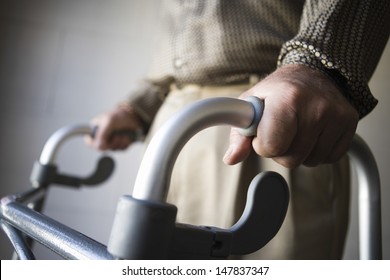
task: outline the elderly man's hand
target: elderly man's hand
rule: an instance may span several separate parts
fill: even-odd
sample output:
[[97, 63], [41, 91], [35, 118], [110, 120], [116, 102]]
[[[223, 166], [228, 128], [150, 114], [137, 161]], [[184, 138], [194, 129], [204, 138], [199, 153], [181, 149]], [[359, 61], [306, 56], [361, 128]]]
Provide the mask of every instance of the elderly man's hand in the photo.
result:
[[240, 135], [236, 129], [232, 129], [229, 148], [225, 155], [224, 160], [225, 164], [235, 164], [245, 159], [253, 148], [258, 155], [268, 158], [272, 158], [277, 162], [288, 168], [294, 168], [301, 164], [308, 166], [314, 166], [324, 163], [333, 163], [342, 157], [348, 149], [357, 127], [359, 116], [355, 108], [351, 105], [332, 81], [322, 73], [303, 65], [287, 65], [277, 70], [243, 94], [241, 98], [252, 95], [264, 100], [264, 112], [255, 137], [247, 137]]
[[87, 136], [85, 140], [88, 145], [98, 150], [124, 150], [136, 139], [132, 139], [127, 132], [142, 130], [141, 120], [129, 104], [123, 103], [110, 111], [95, 117], [91, 122], [92, 126], [98, 127], [94, 136], [95, 137]]

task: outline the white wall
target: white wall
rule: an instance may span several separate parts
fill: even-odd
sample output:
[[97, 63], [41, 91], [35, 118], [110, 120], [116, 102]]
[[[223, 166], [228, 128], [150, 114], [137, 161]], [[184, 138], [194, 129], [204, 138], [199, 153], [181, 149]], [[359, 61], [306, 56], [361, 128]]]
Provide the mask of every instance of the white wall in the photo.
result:
[[[155, 44], [155, 20], [158, 16], [159, 1], [153, 0], [132, 1], [126, 0], [12, 0], [6, 1], [0, 0], [0, 126], [3, 132], [0, 142], [0, 153], [2, 157], [0, 164], [0, 196], [28, 189], [32, 165], [38, 158], [45, 142], [54, 131], [68, 124], [88, 123], [92, 117], [113, 107], [120, 100], [124, 99], [137, 80], [144, 76], [148, 68], [152, 48]], [[132, 184], [136, 175], [141, 149], [140, 144], [125, 153], [112, 153], [118, 164], [115, 172], [108, 182], [94, 189], [86, 188], [79, 191], [53, 188], [49, 195], [48, 203], [45, 212], [52, 217], [106, 244], [109, 236], [113, 216], [118, 198], [122, 194], [131, 193]], [[60, 170], [73, 174], [87, 175], [91, 172], [99, 154], [85, 146], [81, 138], [69, 142], [60, 153], [58, 160]], [[11, 254], [9, 243], [0, 232], [0, 258], [9, 258]], [[37, 257], [50, 258], [55, 256], [47, 255], [47, 250], [38, 249]]]
[[[155, 33], [159, 1], [155, 0], [62, 0], [0, 0], [0, 126], [3, 132], [0, 141], [0, 196], [29, 188], [29, 177], [33, 162], [38, 158], [44, 143], [53, 132], [64, 125], [87, 122], [95, 115], [109, 109], [126, 96], [136, 80], [143, 76], [147, 71], [153, 46], [157, 43]], [[129, 193], [136, 174], [142, 147], [138, 145], [124, 153], [112, 153], [118, 164], [115, 173], [106, 183], [94, 189], [85, 188], [80, 191], [54, 188], [50, 193], [45, 213], [103, 243], [107, 242], [118, 197], [122, 194]], [[377, 109], [360, 123], [359, 132], [370, 144], [379, 164], [383, 188], [383, 225], [384, 257], [390, 260], [390, 226], [388, 217], [390, 196], [389, 184], [390, 180], [387, 168], [390, 164], [389, 133], [386, 128], [389, 114], [390, 98], [387, 92], [390, 87], [389, 77], [390, 47], [388, 46], [371, 84], [374, 93], [380, 101]], [[58, 161], [61, 170], [68, 173], [87, 174], [92, 170], [98, 153], [85, 147], [81, 138], [69, 142], [60, 153]], [[357, 258], [356, 209], [353, 205], [352, 223], [345, 256], [348, 260]], [[11, 254], [11, 247], [2, 232], [0, 238], [0, 259], [8, 259]], [[45, 249], [37, 246], [37, 258], [57, 258]]]

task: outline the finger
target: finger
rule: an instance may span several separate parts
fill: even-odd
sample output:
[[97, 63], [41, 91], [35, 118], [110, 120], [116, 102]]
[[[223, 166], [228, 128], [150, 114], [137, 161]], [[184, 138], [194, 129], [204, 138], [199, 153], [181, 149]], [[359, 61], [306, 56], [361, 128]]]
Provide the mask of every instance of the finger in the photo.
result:
[[111, 137], [110, 142], [110, 148], [112, 149], [119, 150], [123, 150], [127, 148], [131, 143], [130, 138], [125, 135], [120, 134], [118, 135], [112, 134], [116, 136]]
[[233, 128], [232, 128], [230, 136], [230, 142], [229, 147], [225, 154], [223, 158], [224, 163], [229, 165], [233, 165], [238, 163], [246, 159], [250, 153], [252, 146], [251, 148], [252, 137], [248, 137], [241, 135], [237, 129]]
[[265, 99], [265, 103], [263, 115], [257, 130], [257, 135], [253, 140], [252, 145], [257, 154], [264, 157], [271, 158], [281, 156], [287, 152], [296, 137], [298, 126], [298, 121], [295, 112], [287, 106], [283, 106], [283, 104], [274, 104]]
[[316, 146], [319, 138], [320, 132], [316, 127], [311, 127], [311, 130], [307, 125], [303, 125], [297, 132], [287, 151], [280, 156], [274, 157], [273, 159], [280, 164], [287, 168], [293, 168], [297, 167], [305, 161], [309, 157], [313, 150]]
[[331, 124], [327, 126], [324, 130], [319, 136], [316, 143], [311, 152], [306, 158], [303, 162], [304, 165], [310, 167], [314, 167], [325, 162], [328, 157], [342, 136], [343, 134], [343, 128], [340, 126], [335, 126]]
[[305, 134], [299, 133], [297, 137], [293, 141], [290, 147], [286, 153], [281, 156], [275, 157], [273, 159], [280, 164], [287, 168], [294, 168], [298, 166], [304, 162], [307, 157], [308, 157], [315, 146], [317, 141], [317, 136], [310, 136], [309, 134]]
[[335, 121], [328, 122], [324, 130], [320, 136], [317, 142], [316, 146], [308, 157], [305, 161], [304, 164], [308, 166], [315, 166], [319, 164], [326, 163], [333, 163], [340, 159], [347, 151], [351, 143], [353, 137], [356, 131], [357, 123], [357, 117], [353, 118], [349, 117], [343, 117], [340, 122], [339, 120], [335, 126]]
[[93, 139], [91, 135], [87, 135], [84, 137], [84, 141], [87, 145], [92, 147], [93, 145]]
[[112, 148], [110, 145], [109, 137], [113, 131], [109, 128], [111, 127], [108, 122], [107, 118], [102, 118], [96, 119], [92, 121], [92, 124], [97, 127], [93, 138], [91, 138], [92, 142], [92, 146], [97, 149], [102, 151], [107, 150]]
[[350, 129], [352, 130], [347, 130], [337, 142], [327, 157], [324, 161], [324, 163], [333, 163], [339, 160], [347, 153], [352, 141], [353, 137], [355, 134], [355, 129]]
[[[287, 151], [279, 156], [274, 157], [274, 160], [280, 164], [288, 168], [294, 168], [300, 165], [308, 160], [308, 159], [313, 160], [313, 164], [316, 164], [316, 155], [318, 152], [318, 156], [322, 155], [322, 148], [326, 146], [328, 143], [322, 141], [327, 138], [322, 138], [319, 136], [323, 135], [324, 125], [324, 121], [318, 121], [314, 126], [312, 122], [313, 118], [309, 116], [306, 117], [301, 114], [301, 115], [294, 138], [293, 138]], [[336, 141], [331, 139], [337, 139], [340, 134], [331, 135], [334, 131], [334, 129], [328, 129], [326, 135], [332, 144]], [[314, 156], [314, 158], [310, 159], [310, 156]], [[319, 146], [320, 148], [316, 150]]]
[[336, 140], [332, 139], [325, 136], [320, 136], [316, 144], [316, 145], [308, 156], [304, 159], [302, 163], [306, 166], [309, 167], [314, 167], [319, 165], [320, 164], [325, 163], [326, 158], [328, 157], [332, 150], [338, 140], [338, 138], [336, 138]]
[[84, 142], [89, 146], [95, 148], [95, 142], [97, 129], [98, 127], [92, 123], [94, 122], [92, 121], [91, 120], [90, 125], [92, 128], [92, 129], [91, 133], [84, 136]]
[[112, 139], [111, 137], [110, 145], [110, 149], [113, 150], [119, 150], [121, 146], [121, 142], [119, 137], [113, 137]]

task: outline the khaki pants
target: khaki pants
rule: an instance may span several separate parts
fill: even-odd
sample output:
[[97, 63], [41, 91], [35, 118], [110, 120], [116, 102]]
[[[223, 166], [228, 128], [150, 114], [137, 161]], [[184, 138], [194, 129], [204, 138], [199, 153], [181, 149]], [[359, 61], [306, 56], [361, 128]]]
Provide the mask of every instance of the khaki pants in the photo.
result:
[[[185, 145], [174, 166], [168, 197], [168, 201], [178, 207], [178, 222], [227, 228], [236, 222], [241, 215], [245, 203], [247, 187], [254, 176], [263, 170], [273, 170], [285, 177], [290, 189], [290, 204], [285, 221], [275, 238], [259, 251], [242, 258], [248, 259], [340, 259], [342, 255], [344, 242], [348, 225], [349, 203], [349, 165], [347, 157], [334, 165], [324, 165], [314, 168], [299, 167], [293, 170], [286, 169], [269, 159], [264, 159], [253, 154], [244, 162], [234, 166], [227, 166], [221, 161], [228, 146], [230, 127], [219, 126], [207, 129], [197, 134]], [[159, 112], [151, 129], [151, 136], [168, 118], [188, 104], [201, 99], [213, 97], [236, 97], [243, 92], [248, 89], [249, 85], [243, 85], [216, 87], [203, 87], [195, 85], [188, 85], [180, 89], [175, 88], [171, 91]]]

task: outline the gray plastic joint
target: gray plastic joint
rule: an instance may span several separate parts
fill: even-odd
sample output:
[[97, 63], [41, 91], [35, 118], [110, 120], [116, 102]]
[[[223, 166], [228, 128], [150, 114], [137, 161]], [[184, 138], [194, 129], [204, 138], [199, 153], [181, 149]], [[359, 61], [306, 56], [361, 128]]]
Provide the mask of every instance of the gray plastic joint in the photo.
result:
[[253, 96], [250, 96], [244, 99], [253, 105], [254, 113], [253, 120], [250, 126], [246, 128], [242, 128], [238, 129], [238, 130], [242, 135], [250, 137], [251, 136], [256, 136], [257, 134], [257, 128], [260, 121], [261, 120], [264, 108], [264, 101], [257, 97]]
[[42, 164], [38, 161], [37, 160], [34, 164], [31, 174], [30, 179], [31, 184], [36, 188], [44, 186], [48, 186], [49, 184], [53, 183], [56, 177], [57, 173], [57, 166], [54, 164]]
[[115, 257], [121, 259], [167, 259], [172, 244], [175, 227], [175, 221], [177, 212], [177, 208], [173, 205], [166, 203], [141, 200], [136, 199], [131, 196], [122, 196], [118, 204], [111, 233], [107, 249]]

